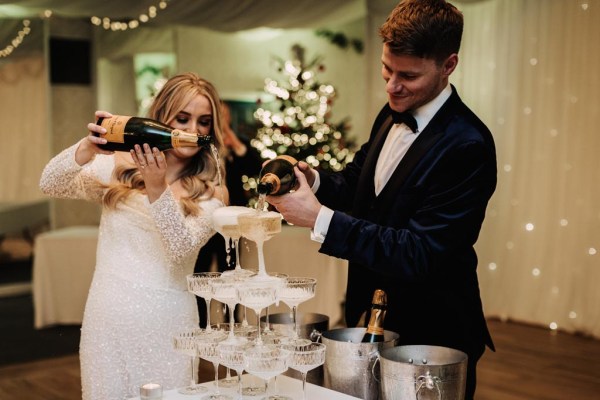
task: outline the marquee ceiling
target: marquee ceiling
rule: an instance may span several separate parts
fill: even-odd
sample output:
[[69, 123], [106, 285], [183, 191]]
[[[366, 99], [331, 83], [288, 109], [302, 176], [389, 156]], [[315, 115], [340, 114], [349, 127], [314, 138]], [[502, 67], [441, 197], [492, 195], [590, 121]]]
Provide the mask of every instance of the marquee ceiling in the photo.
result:
[[341, 24], [357, 20], [365, 15], [367, 2], [363, 0], [164, 0], [168, 6], [163, 9], [158, 8], [161, 0], [143, 0], [139, 1], [123, 0], [0, 0], [0, 19], [13, 18], [31, 18], [40, 17], [45, 10], [51, 10], [53, 16], [89, 19], [94, 16], [122, 21], [138, 20], [142, 14], [148, 14], [149, 7], [155, 6], [158, 14], [146, 24], [156, 26], [174, 24], [205, 27], [214, 30], [228, 32], [250, 29], [259, 27], [282, 28], [314, 28]]

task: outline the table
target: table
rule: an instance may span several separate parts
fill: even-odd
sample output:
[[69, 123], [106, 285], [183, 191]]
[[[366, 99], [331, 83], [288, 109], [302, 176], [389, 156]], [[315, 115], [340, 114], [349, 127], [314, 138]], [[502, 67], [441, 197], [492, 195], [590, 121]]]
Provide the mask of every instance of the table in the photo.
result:
[[77, 226], [45, 232], [35, 237], [34, 248], [33, 273], [32, 285], [34, 308], [34, 325], [36, 329], [58, 324], [81, 324], [85, 305], [95, 266], [98, 230], [97, 226]]
[[[306, 396], [307, 400], [350, 400], [359, 398], [348, 395], [309, 383], [306, 384]], [[283, 375], [277, 376], [277, 393], [284, 394], [289, 396], [296, 400], [302, 399], [302, 381]], [[190, 398], [199, 398], [203, 395], [193, 396], [179, 394], [176, 389], [171, 389], [163, 392], [162, 400], [190, 400]], [[236, 399], [236, 388], [220, 388], [220, 392], [232, 395]], [[213, 381], [201, 384], [210, 389], [214, 388]], [[243, 398], [246, 400], [261, 398], [260, 396], [244, 396]], [[129, 399], [132, 400], [139, 400], [140, 396]], [[242, 375], [246, 376], [247, 374]]]

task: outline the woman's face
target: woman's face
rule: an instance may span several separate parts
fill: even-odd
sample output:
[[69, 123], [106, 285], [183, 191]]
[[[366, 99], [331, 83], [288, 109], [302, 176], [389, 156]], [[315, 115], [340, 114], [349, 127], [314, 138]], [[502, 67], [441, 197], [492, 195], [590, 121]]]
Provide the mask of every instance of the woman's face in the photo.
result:
[[[174, 128], [199, 135], [209, 135], [212, 130], [213, 122], [213, 116], [211, 104], [206, 96], [202, 95], [197, 95], [178, 113], [169, 125]], [[188, 158], [193, 156], [199, 152], [201, 148], [191, 147], [180, 147], [167, 152], [179, 158]]]

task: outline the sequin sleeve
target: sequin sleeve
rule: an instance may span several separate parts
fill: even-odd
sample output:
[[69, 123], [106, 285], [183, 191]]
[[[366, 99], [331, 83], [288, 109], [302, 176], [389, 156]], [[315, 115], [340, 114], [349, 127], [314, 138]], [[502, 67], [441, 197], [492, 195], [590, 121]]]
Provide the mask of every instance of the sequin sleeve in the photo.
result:
[[221, 202], [215, 199], [208, 201], [202, 202], [202, 211], [200, 216], [184, 216], [178, 203], [169, 187], [168, 187], [159, 198], [149, 205], [151, 212], [162, 237], [163, 242], [169, 255], [174, 262], [179, 262], [192, 254], [197, 254], [200, 249], [215, 233], [212, 223], [211, 216], [213, 211], [220, 206], [223, 206]]
[[75, 160], [75, 154], [80, 142], [64, 150], [49, 161], [42, 173], [40, 180], [40, 188], [44, 194], [54, 197], [68, 199], [78, 199], [101, 202], [104, 189], [99, 180], [111, 174], [113, 162], [111, 156], [97, 156], [91, 161], [83, 166], [78, 165]]

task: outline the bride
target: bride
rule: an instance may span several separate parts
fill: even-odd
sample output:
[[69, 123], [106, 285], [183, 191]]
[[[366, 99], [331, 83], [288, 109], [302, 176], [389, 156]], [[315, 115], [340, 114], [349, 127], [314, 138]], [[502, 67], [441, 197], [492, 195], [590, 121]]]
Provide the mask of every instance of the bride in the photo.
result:
[[[138, 146], [129, 153], [106, 151], [97, 146], [107, 141], [92, 134], [106, 132], [101, 126], [91, 123], [87, 126], [90, 134], [52, 159], [44, 169], [40, 183], [41, 190], [50, 196], [99, 202], [103, 207], [100, 226], [95, 270], [84, 313], [80, 345], [81, 379], [84, 400], [103, 400], [122, 399], [139, 395], [139, 386], [149, 382], [159, 383], [166, 389], [185, 386], [191, 374], [189, 357], [174, 351], [172, 342], [175, 332], [198, 326], [198, 315], [195, 297], [186, 290], [186, 275], [192, 273], [199, 250], [214, 233], [210, 217], [212, 212], [227, 202], [227, 190], [219, 184], [219, 165], [209, 148], [177, 148], [162, 153], [146, 145]], [[217, 149], [222, 148], [219, 96], [212, 84], [192, 73], [172, 77], [158, 93], [149, 111], [149, 118], [163, 122], [173, 127], [201, 135], [211, 135]], [[112, 117], [110, 113], [98, 110], [95, 117]]]

